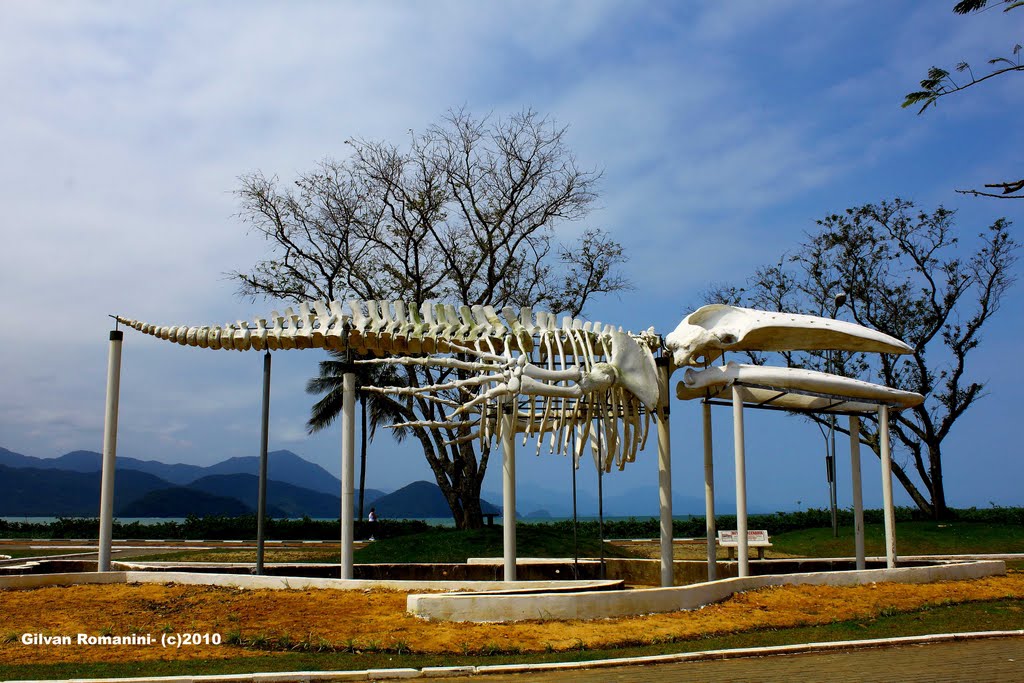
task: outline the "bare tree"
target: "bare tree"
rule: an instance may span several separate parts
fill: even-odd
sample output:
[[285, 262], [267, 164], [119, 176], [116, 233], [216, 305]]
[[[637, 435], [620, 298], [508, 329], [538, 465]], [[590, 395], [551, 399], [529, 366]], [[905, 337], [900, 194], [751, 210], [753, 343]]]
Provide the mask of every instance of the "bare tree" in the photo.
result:
[[[929, 70], [926, 78], [920, 81], [921, 90], [908, 93], [902, 107], [921, 105], [918, 114], [922, 114], [931, 106], [935, 105], [939, 99], [968, 89], [991, 79], [1014, 73], [1024, 73], [1024, 65], [1020, 61], [1021, 45], [1015, 43], [1009, 55], [999, 56], [987, 60], [987, 71], [977, 75], [971, 65], [962, 60], [955, 67], [956, 75], [951, 74], [948, 70], [933, 66]], [[990, 191], [971, 189], [955, 190], [962, 194], [1008, 199], [1024, 198], [1024, 178], [1014, 180], [984, 184]], [[962, 0], [953, 7], [954, 13], [962, 15], [986, 11], [1002, 6], [1004, 13], [1024, 6], [1024, 0], [997, 0], [990, 5], [988, 0]]]
[[[941, 207], [930, 213], [916, 212], [911, 202], [898, 199], [849, 209], [817, 221], [818, 228], [793, 254], [757, 271], [744, 287], [720, 285], [705, 293], [705, 299], [745, 304], [773, 310], [800, 311], [828, 317], [842, 317], [900, 338], [915, 348], [913, 354], [903, 357], [821, 352], [783, 354], [787, 364], [873, 380], [926, 396], [924, 405], [892, 414], [890, 427], [907, 458], [893, 463], [893, 472], [920, 509], [937, 519], [948, 515], [942, 473], [942, 444], [959, 418], [984, 394], [985, 382], [970, 376], [967, 363], [982, 341], [982, 330], [999, 308], [1005, 293], [1015, 280], [1012, 271], [1019, 245], [1008, 233], [1009, 222], [1000, 218], [981, 234], [972, 251], [966, 253], [959, 243], [952, 212]], [[861, 439], [878, 454], [877, 428], [868, 420]]]
[[[554, 227], [585, 218], [595, 201], [600, 172], [580, 168], [565, 143], [565, 128], [529, 109], [507, 118], [477, 117], [457, 109], [422, 133], [411, 132], [407, 149], [382, 141], [350, 139], [351, 156], [344, 161], [328, 160], [296, 180], [293, 187], [282, 187], [277, 178], [255, 173], [241, 177], [241, 215], [270, 245], [273, 254], [247, 272], [232, 273], [244, 295], [262, 295], [295, 301], [317, 298], [402, 299], [413, 302], [433, 300], [467, 305], [536, 306], [577, 315], [594, 296], [624, 290], [629, 286], [616, 269], [625, 260], [621, 247], [598, 229], [585, 230], [574, 246], [557, 241]], [[481, 526], [480, 489], [490, 454], [476, 451], [474, 443], [450, 443], [461, 434], [451, 430], [412, 429], [460, 528]], [[392, 400], [394, 413], [407, 420], [446, 420], [444, 406], [409, 396]], [[411, 386], [440, 383], [457, 371], [407, 367], [404, 382]]]

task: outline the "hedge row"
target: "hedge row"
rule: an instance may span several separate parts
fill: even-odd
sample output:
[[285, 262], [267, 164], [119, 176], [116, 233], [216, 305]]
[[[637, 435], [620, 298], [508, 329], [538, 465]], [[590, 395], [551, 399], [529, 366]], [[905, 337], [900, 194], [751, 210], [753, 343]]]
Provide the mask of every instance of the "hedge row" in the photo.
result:
[[[170, 521], [144, 524], [137, 522], [126, 524], [114, 521], [112, 536], [118, 539], [187, 539], [200, 540], [255, 539], [257, 534], [256, 515], [238, 517], [210, 516], [204, 517], [190, 516], [183, 522]], [[94, 539], [99, 536], [99, 520], [95, 518], [58, 518], [54, 523], [11, 522], [0, 520], [0, 536], [15, 538]], [[339, 520], [315, 520], [305, 518], [297, 520], [267, 519], [265, 537], [277, 540], [339, 540]], [[380, 520], [374, 533], [377, 538], [386, 538], [423, 532], [431, 527], [421, 520]], [[355, 521], [355, 538], [365, 538], [371, 534], [367, 522]]]
[[[256, 537], [256, 516], [239, 517], [205, 517], [189, 516], [184, 522], [130, 523], [114, 522], [113, 537], [121, 539], [251, 539]], [[13, 522], [0, 520], [0, 538], [98, 538], [99, 521], [94, 518], [59, 518], [52, 523]], [[265, 532], [267, 538], [282, 540], [334, 540], [339, 538], [339, 522], [335, 520], [314, 520], [306, 518], [297, 520], [268, 519]], [[808, 528], [831, 527], [830, 511], [825, 509], [809, 509], [804, 511], [749, 515], [748, 529], [766, 529], [773, 534]], [[950, 510], [952, 520], [994, 524], [1024, 525], [1024, 507], [993, 507]], [[604, 538], [653, 538], [659, 535], [659, 520], [655, 518], [631, 518], [604, 521]], [[424, 520], [379, 520], [375, 533], [376, 538], [388, 538], [424, 532], [431, 527]], [[705, 536], [704, 517], [673, 520], [673, 535], [678, 538]], [[519, 522], [568, 534], [572, 533], [572, 520], [552, 522]], [[896, 522], [927, 519], [916, 508], [897, 507]], [[598, 521], [587, 520], [578, 523], [577, 532], [595, 538], [600, 532]], [[718, 529], [735, 529], [735, 515], [718, 515], [716, 519]], [[865, 521], [870, 524], [883, 522], [882, 510], [865, 510]], [[840, 526], [853, 526], [853, 510], [838, 510]], [[370, 535], [368, 523], [356, 520], [355, 538], [364, 538]]]

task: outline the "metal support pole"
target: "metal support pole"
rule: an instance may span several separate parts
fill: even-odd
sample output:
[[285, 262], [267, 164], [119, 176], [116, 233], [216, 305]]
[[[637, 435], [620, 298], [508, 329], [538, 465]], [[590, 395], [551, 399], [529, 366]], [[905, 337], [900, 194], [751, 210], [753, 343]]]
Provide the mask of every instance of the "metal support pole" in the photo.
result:
[[735, 460], [735, 476], [737, 519], [737, 543], [738, 573], [739, 577], [749, 576], [749, 559], [745, 459], [743, 399], [745, 389], [734, 384], [732, 388], [733, 398], [734, 438]]
[[598, 459], [600, 465], [598, 469], [598, 496], [599, 528], [599, 578], [603, 581], [606, 577], [604, 523], [603, 510], [603, 486], [604, 464], [604, 454], [602, 450], [601, 427], [603, 423], [603, 419], [599, 418], [596, 428]]
[[107, 386], [104, 428], [99, 520], [98, 572], [110, 571], [112, 535], [114, 482], [116, 466], [116, 450], [119, 401], [119, 393], [123, 332], [115, 330], [110, 332], [109, 341]]
[[833, 535], [834, 539], [838, 537], [838, 524], [836, 462], [836, 420], [835, 415], [830, 415], [829, 452], [827, 458], [829, 486], [831, 520]]
[[892, 486], [890, 441], [889, 426], [889, 407], [885, 405], [880, 405], [878, 411], [879, 428], [878, 433], [880, 448], [884, 513], [887, 567], [892, 568], [896, 567], [897, 560], [895, 544], [895, 516]]
[[503, 451], [503, 509], [502, 513], [503, 521], [504, 582], [512, 582], [516, 580], [516, 518], [515, 455], [514, 429], [515, 425], [514, 404], [505, 401], [502, 405], [502, 416], [501, 436]]
[[271, 355], [268, 350], [264, 357], [260, 452], [257, 515], [257, 543], [256, 572], [258, 576], [264, 574], [264, 556], [267, 476], [268, 462], [269, 416], [271, 369]]
[[673, 520], [672, 507], [671, 454], [670, 413], [669, 402], [669, 380], [672, 370], [670, 366], [671, 359], [665, 355], [656, 359], [659, 372], [658, 441], [658, 469], [660, 516], [660, 566], [662, 587], [671, 587], [674, 583]]
[[578, 563], [579, 558], [578, 539], [578, 523], [577, 490], [576, 463], [575, 459], [576, 447], [576, 434], [575, 427], [570, 427], [571, 431], [571, 451], [569, 457], [571, 468], [571, 472], [573, 495], [573, 544], [574, 552], [573, 557], [574, 577], [575, 581], [579, 579]]
[[353, 579], [354, 510], [354, 459], [355, 446], [354, 442], [355, 416], [355, 388], [356, 378], [354, 372], [345, 372], [343, 375], [342, 416], [341, 517], [341, 570], [340, 575], [342, 579]]
[[854, 511], [854, 525], [856, 568], [863, 571], [866, 567], [864, 528], [864, 519], [859, 435], [860, 425], [860, 418], [851, 414], [849, 418], [850, 445], [852, 490]]
[[705, 491], [705, 504], [707, 547], [707, 581], [713, 581], [717, 579], [716, 546], [716, 525], [714, 509], [715, 502], [714, 487], [713, 440], [711, 406], [708, 402], [702, 403]]

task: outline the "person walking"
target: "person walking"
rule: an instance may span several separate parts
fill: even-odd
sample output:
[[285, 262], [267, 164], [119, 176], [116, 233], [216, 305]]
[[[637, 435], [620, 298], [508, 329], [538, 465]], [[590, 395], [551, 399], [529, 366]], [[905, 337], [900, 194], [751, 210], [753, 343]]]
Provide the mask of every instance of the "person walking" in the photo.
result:
[[369, 527], [370, 536], [369, 540], [374, 542], [377, 528], [378, 517], [374, 507], [371, 507], [369, 511], [367, 519]]

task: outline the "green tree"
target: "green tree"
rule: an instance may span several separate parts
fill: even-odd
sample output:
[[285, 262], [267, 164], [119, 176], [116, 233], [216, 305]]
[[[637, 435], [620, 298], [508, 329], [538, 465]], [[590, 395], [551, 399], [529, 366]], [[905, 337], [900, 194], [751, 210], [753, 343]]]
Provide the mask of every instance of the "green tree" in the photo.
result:
[[[368, 442], [373, 440], [379, 427], [393, 425], [404, 418], [396, 403], [377, 393], [363, 391], [362, 386], [402, 386], [402, 379], [392, 366], [368, 365], [362, 364], [350, 365], [345, 352], [329, 351], [330, 359], [319, 363], [319, 375], [308, 380], [306, 388], [307, 393], [324, 396], [312, 406], [307, 428], [310, 434], [321, 431], [333, 424], [342, 411], [343, 399], [343, 375], [350, 368], [354, 368], [361, 423], [359, 495], [357, 513], [358, 519], [364, 519], [364, 507]], [[407, 429], [399, 427], [392, 432], [396, 440], [401, 442], [408, 433]]]
[[[420, 133], [412, 132], [405, 148], [383, 141], [347, 140], [352, 154], [343, 161], [327, 160], [289, 185], [258, 172], [241, 177], [241, 216], [269, 245], [271, 254], [247, 272], [233, 272], [243, 294], [301, 301], [316, 298], [430, 301], [469, 305], [534, 306], [577, 315], [594, 296], [624, 290], [629, 286], [616, 269], [625, 260], [621, 247], [598, 229], [584, 229], [574, 244], [557, 241], [555, 228], [586, 218], [595, 199], [600, 172], [580, 168], [565, 142], [566, 129], [529, 109], [506, 118], [476, 118], [460, 109]], [[470, 442], [455, 443], [462, 433], [453, 429], [411, 428], [408, 433], [418, 440], [459, 528], [481, 527], [480, 489], [490, 454]], [[444, 421], [452, 409], [440, 402], [407, 396], [379, 398], [404, 421]], [[410, 387], [442, 383], [461, 374], [458, 370], [402, 367], [402, 382]], [[442, 397], [460, 403], [470, 396], [459, 389]]]
[[[968, 249], [961, 245], [954, 223], [954, 212], [941, 207], [930, 213], [916, 210], [912, 202], [897, 199], [853, 208], [817, 221], [817, 228], [793, 253], [757, 271], [744, 286], [718, 285], [705, 293], [705, 300], [731, 302], [777, 311], [799, 311], [821, 316], [844, 318], [902, 339], [914, 348], [913, 354], [899, 356], [814, 352], [783, 354], [787, 364], [870, 380], [925, 395], [924, 405], [891, 414], [890, 427], [903, 458], [895, 457], [892, 471], [920, 509], [938, 520], [948, 515], [942, 472], [943, 444], [958, 419], [984, 395], [985, 382], [969, 375], [969, 361], [983, 340], [982, 331], [999, 309], [1005, 293], [1015, 280], [1012, 271], [1020, 245], [1008, 234], [1009, 223], [1001, 218], [988, 227]], [[877, 423], [866, 419], [861, 439], [878, 454]], [[764, 362], [764, 357], [753, 355], [754, 362]]]
[[[927, 77], [920, 82], [921, 89], [907, 94], [902, 107], [919, 106], [918, 115], [922, 114], [931, 106], [935, 105], [939, 99], [962, 91], [994, 78], [1024, 71], [1020, 58], [1021, 44], [1015, 44], [1008, 55], [992, 57], [987, 60], [986, 71], [976, 74], [973, 68], [964, 60], [955, 66], [956, 75], [951, 74], [948, 70], [934, 66], [929, 69]], [[956, 191], [962, 194], [1000, 198], [1024, 198], [1024, 178], [1016, 180], [988, 183], [984, 186], [991, 191], [971, 189]], [[997, 0], [990, 7], [989, 0], [963, 0], [954, 6], [953, 11], [961, 15], [976, 13], [1002, 5], [1004, 13], [1024, 6], [1024, 0]]]

